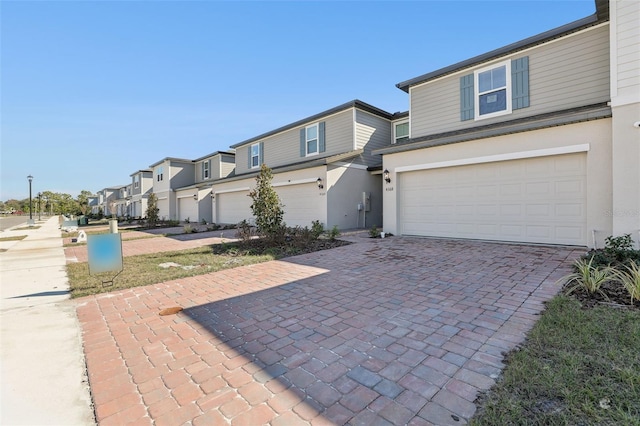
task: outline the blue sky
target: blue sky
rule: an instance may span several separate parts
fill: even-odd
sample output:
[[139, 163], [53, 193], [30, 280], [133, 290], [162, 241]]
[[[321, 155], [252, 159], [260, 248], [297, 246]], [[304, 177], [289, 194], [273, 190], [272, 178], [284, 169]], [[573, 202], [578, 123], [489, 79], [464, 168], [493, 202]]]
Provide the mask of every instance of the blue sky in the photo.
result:
[[194, 159], [357, 98], [389, 112], [408, 110], [408, 95], [394, 86], [400, 82], [593, 14], [594, 0], [552, 1], [493, 1], [333, 2], [89, 1], [5, 1], [0, 2], [1, 108], [1, 165], [0, 200], [28, 198], [28, 174], [34, 175], [33, 193], [47, 190], [77, 195], [83, 188], [95, 192], [105, 187], [130, 183], [130, 174], [168, 156]]

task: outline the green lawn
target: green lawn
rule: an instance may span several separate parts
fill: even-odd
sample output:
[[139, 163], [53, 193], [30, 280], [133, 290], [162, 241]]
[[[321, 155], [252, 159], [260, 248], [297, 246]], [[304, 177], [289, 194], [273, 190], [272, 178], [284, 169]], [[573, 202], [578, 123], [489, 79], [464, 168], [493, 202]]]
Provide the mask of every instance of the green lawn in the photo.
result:
[[478, 411], [470, 424], [475, 425], [640, 425], [640, 310], [602, 306], [591, 309], [583, 309], [577, 300], [564, 296], [558, 296], [550, 302], [522, 348], [509, 354], [506, 367], [501, 378], [491, 391], [481, 398]]
[[[199, 275], [240, 266], [273, 260], [275, 256], [271, 255], [239, 253], [234, 252], [215, 254], [209, 246], [188, 250], [124, 257], [124, 270], [115, 280], [113, 285], [103, 286], [102, 282], [111, 279], [115, 273], [108, 273], [93, 275], [89, 275], [88, 263], [67, 264], [67, 268], [72, 298], [158, 283], [181, 278]], [[162, 268], [158, 265], [171, 262], [181, 265], [181, 267]]]

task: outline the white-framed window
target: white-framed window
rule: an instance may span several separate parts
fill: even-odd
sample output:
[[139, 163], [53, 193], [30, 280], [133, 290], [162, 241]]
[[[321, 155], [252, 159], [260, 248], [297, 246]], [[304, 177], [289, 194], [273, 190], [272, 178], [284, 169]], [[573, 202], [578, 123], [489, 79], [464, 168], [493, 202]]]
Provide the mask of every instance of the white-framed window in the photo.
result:
[[403, 122], [399, 122], [394, 124], [394, 138], [393, 143], [403, 142], [409, 139], [409, 121], [405, 121]]
[[209, 179], [210, 177], [210, 161], [204, 161], [203, 164], [202, 175], [203, 173], [203, 179]]
[[511, 61], [506, 61], [474, 71], [475, 120], [479, 120], [512, 113], [511, 97]]
[[156, 178], [158, 182], [163, 181], [163, 167], [161, 166], [156, 169]]
[[259, 143], [251, 145], [250, 149], [251, 155], [251, 168], [256, 168], [260, 166], [260, 144]]
[[139, 188], [139, 180], [140, 176], [138, 175], [134, 175], [134, 187], [135, 189]]
[[305, 138], [306, 156], [318, 154], [319, 150], [319, 133], [318, 124], [314, 124], [305, 128]]

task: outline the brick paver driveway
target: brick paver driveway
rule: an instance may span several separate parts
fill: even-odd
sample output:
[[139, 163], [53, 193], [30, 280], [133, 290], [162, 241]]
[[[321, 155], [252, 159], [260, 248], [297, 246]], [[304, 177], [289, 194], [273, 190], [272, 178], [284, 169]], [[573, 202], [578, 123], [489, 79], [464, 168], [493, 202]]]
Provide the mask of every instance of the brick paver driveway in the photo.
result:
[[[355, 244], [331, 250], [79, 300], [78, 313], [83, 329], [88, 372], [97, 415], [100, 424], [215, 425], [377, 424], [463, 424], [474, 414], [477, 393], [490, 387], [502, 368], [502, 354], [521, 343], [546, 301], [559, 289], [553, 282], [569, 271], [570, 262], [582, 253], [581, 249], [396, 237], [374, 240], [351, 236]], [[186, 310], [174, 316], [158, 316], [160, 309], [172, 306], [182, 306]]]

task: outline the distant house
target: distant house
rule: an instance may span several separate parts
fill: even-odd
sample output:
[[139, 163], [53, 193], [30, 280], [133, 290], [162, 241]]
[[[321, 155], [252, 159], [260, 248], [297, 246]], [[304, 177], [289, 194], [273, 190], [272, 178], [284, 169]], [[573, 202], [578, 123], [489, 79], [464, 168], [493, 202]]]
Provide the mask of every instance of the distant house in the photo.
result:
[[597, 1], [594, 15], [490, 52], [400, 83], [398, 87], [409, 94], [410, 106], [406, 136], [394, 139], [395, 144], [375, 150], [383, 157], [383, 168], [390, 175], [381, 192], [384, 199], [384, 230], [396, 234], [575, 245], [602, 246], [606, 236], [630, 233], [638, 242], [640, 226], [640, 23], [640, 1]]
[[146, 217], [147, 203], [147, 199], [153, 188], [153, 171], [149, 169], [142, 170], [138, 170], [130, 175], [131, 179], [130, 204], [129, 212], [131, 217], [136, 218]]
[[263, 163], [273, 171], [273, 185], [284, 206], [284, 220], [288, 226], [310, 226], [313, 220], [318, 220], [327, 227], [337, 226], [342, 229], [362, 227], [382, 224], [381, 171], [372, 172], [368, 169], [380, 164], [379, 156], [372, 156], [372, 150], [390, 145], [392, 135], [392, 122], [394, 115], [358, 100], [354, 100], [231, 146], [235, 149], [235, 175], [212, 182], [212, 221], [219, 223], [233, 223], [252, 218], [250, 190], [255, 187], [255, 179]]
[[120, 195], [120, 190], [127, 186], [123, 185], [119, 185], [121, 186], [108, 187], [101, 190], [97, 192], [98, 200], [98, 210], [102, 209], [104, 216], [109, 216], [117, 214], [117, 203], [116, 201]]
[[178, 210], [176, 193], [176, 189], [194, 184], [194, 164], [192, 160], [169, 157], [167, 157], [149, 166], [153, 171], [153, 178], [152, 191], [158, 198], [159, 218], [165, 220], [178, 220]]
[[183, 221], [199, 222], [204, 221], [212, 223], [212, 203], [210, 195], [212, 182], [225, 178], [233, 174], [235, 166], [235, 153], [232, 151], [218, 151], [191, 161], [194, 165], [194, 174], [192, 183], [186, 186], [175, 189], [176, 197], [176, 216], [178, 220]]

